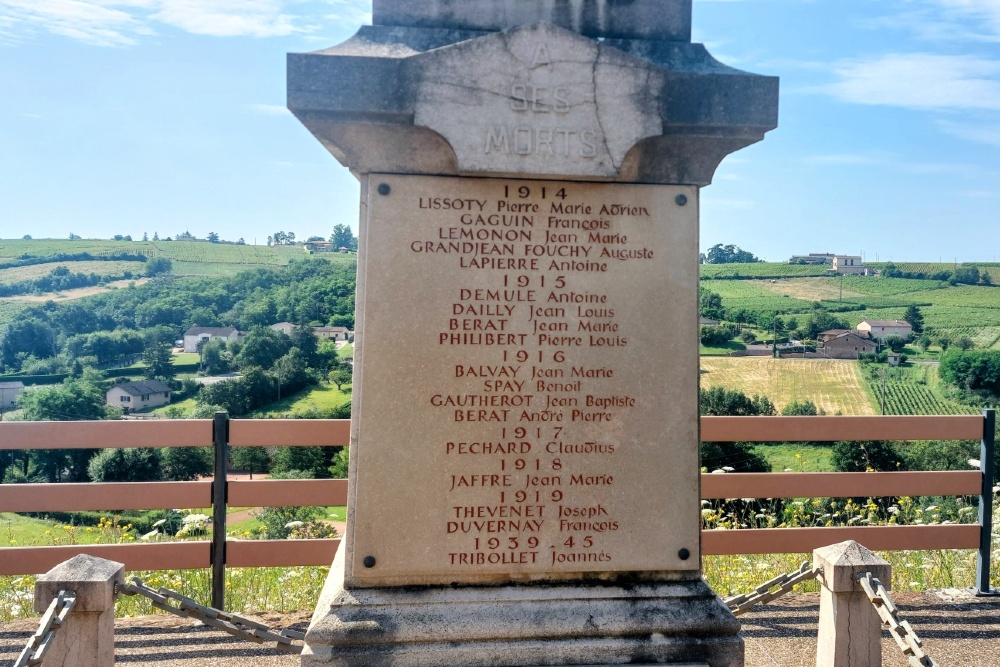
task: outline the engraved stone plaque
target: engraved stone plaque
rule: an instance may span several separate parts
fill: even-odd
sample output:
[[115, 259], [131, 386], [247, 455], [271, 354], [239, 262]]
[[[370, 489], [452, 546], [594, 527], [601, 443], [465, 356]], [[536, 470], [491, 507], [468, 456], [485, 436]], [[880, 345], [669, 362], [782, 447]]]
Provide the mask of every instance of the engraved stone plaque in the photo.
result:
[[699, 569], [697, 349], [697, 189], [692, 187], [371, 174], [362, 221], [352, 460], [351, 501], [345, 575], [348, 586], [374, 586], [606, 578], [636, 574], [653, 580], [670, 571]]

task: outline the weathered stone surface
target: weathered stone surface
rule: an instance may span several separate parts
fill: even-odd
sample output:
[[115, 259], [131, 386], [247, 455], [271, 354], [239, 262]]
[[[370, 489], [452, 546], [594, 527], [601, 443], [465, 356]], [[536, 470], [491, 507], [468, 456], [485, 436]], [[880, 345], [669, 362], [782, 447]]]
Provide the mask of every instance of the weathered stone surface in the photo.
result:
[[339, 551], [307, 635], [303, 666], [336, 665], [345, 667], [404, 664], [416, 667], [455, 667], [539, 665], [589, 665], [640, 662], [719, 667], [742, 667], [743, 640], [738, 635], [739, 623], [701, 579], [625, 586], [589, 585], [346, 589], [342, 579], [344, 549]]
[[357, 173], [528, 174], [567, 178], [592, 178], [631, 182], [706, 185], [724, 156], [759, 140], [777, 124], [777, 79], [734, 70], [713, 59], [702, 45], [687, 42], [622, 39], [593, 40], [552, 24], [542, 23], [496, 33], [435, 28], [364, 27], [345, 44], [312, 54], [288, 55], [288, 107], [340, 161]]
[[114, 607], [114, 586], [116, 582], [124, 582], [124, 564], [84, 554], [80, 554], [56, 566], [36, 580], [34, 601], [36, 612], [44, 612], [52, 600], [56, 598], [61, 590], [73, 590], [77, 597], [73, 612], [100, 612]]
[[43, 612], [62, 590], [74, 592], [76, 603], [55, 637], [43, 663], [44, 667], [77, 667], [81, 666], [106, 667], [114, 664], [114, 614], [115, 584], [124, 581], [124, 564], [82, 554], [60, 564], [36, 580], [34, 602], [36, 611]]
[[359, 260], [367, 269], [357, 297], [353, 432], [361, 444], [352, 454], [348, 532], [347, 586], [450, 584], [593, 578], [661, 578], [665, 572], [696, 572], [699, 567], [697, 364], [697, 304], [697, 192], [689, 187], [375, 175], [370, 176]]
[[821, 567], [825, 571], [822, 578], [823, 586], [834, 592], [848, 592], [861, 590], [857, 582], [858, 576], [866, 572], [870, 572], [883, 583], [887, 590], [891, 590], [891, 565], [879, 556], [855, 541], [850, 540], [814, 550], [814, 567]]
[[396, 0], [373, 0], [373, 24], [380, 25], [495, 31], [520, 25], [547, 22], [592, 37], [682, 41], [690, 41], [691, 23], [691, 0]]
[[891, 585], [892, 572], [890, 564], [855, 541], [846, 541], [814, 551], [814, 566], [824, 568], [821, 578], [820, 617], [817, 647], [816, 667], [882, 667], [881, 637], [882, 633], [882, 621], [858, 581], [860, 575], [870, 571], [888, 589]]

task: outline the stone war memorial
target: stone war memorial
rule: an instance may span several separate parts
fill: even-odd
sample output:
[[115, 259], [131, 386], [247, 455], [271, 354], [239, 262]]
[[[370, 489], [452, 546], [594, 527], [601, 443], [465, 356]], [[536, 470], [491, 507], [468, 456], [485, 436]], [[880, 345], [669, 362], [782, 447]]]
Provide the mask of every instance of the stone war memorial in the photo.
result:
[[698, 443], [698, 213], [700, 192], [725, 156], [762, 139], [777, 123], [778, 80], [728, 68], [691, 40], [691, 0], [374, 0], [372, 22], [341, 46], [288, 57], [288, 106], [307, 128], [362, 183], [348, 527], [306, 637], [303, 665], [455, 667], [653, 663], [706, 667], [736, 667], [745, 664], [738, 622], [701, 577]]

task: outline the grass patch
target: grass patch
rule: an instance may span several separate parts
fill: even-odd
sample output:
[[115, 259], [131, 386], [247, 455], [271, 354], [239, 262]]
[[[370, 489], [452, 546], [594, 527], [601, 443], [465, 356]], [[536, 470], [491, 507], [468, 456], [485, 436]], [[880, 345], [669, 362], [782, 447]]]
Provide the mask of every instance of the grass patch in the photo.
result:
[[789, 443], [761, 443], [756, 446], [757, 451], [764, 456], [771, 465], [773, 472], [832, 472], [834, 469], [832, 465], [832, 445], [820, 445]]
[[337, 357], [343, 359], [349, 358], [353, 358], [354, 354], [354, 347], [353, 343], [349, 343], [337, 349]]
[[700, 345], [700, 355], [707, 356], [724, 356], [729, 355], [732, 351], [746, 350], [746, 345], [737, 341], [729, 341], [721, 346], [710, 346]]
[[351, 400], [351, 385], [344, 385], [344, 390], [340, 392], [334, 384], [321, 383], [285, 398], [257, 409], [248, 414], [246, 418], [279, 418], [283, 416], [303, 414], [309, 412], [316, 412], [325, 413], [343, 405]]
[[775, 359], [768, 357], [702, 357], [701, 362], [701, 387], [721, 386], [731, 390], [738, 390], [750, 396], [757, 394], [765, 396], [774, 403], [779, 410], [793, 401], [811, 401], [829, 414], [870, 415], [874, 412], [854, 362], [805, 359]]

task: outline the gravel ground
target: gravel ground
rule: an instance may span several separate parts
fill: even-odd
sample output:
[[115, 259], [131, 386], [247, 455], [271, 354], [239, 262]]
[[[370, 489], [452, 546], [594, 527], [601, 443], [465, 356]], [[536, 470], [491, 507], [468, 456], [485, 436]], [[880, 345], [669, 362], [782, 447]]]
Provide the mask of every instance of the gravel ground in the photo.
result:
[[[120, 619], [116, 623], [116, 664], [142, 666], [161, 665], [168, 667], [289, 667], [300, 664], [298, 656], [282, 654], [273, 649], [241, 641], [187, 619], [158, 615]], [[900, 617], [910, 621], [924, 642], [924, 649], [943, 667], [1000, 667], [1000, 599], [976, 599], [957, 590], [935, 593], [896, 593], [893, 597], [900, 609]], [[743, 616], [747, 667], [814, 667], [816, 635], [818, 619], [818, 593], [788, 596]], [[0, 624], [0, 665], [12, 664], [35, 628], [36, 621], [25, 620]], [[269, 613], [252, 616], [276, 628], [287, 627], [304, 630], [309, 620], [308, 611], [284, 614]], [[888, 634], [883, 635], [883, 667], [906, 667], [907, 662]]]

